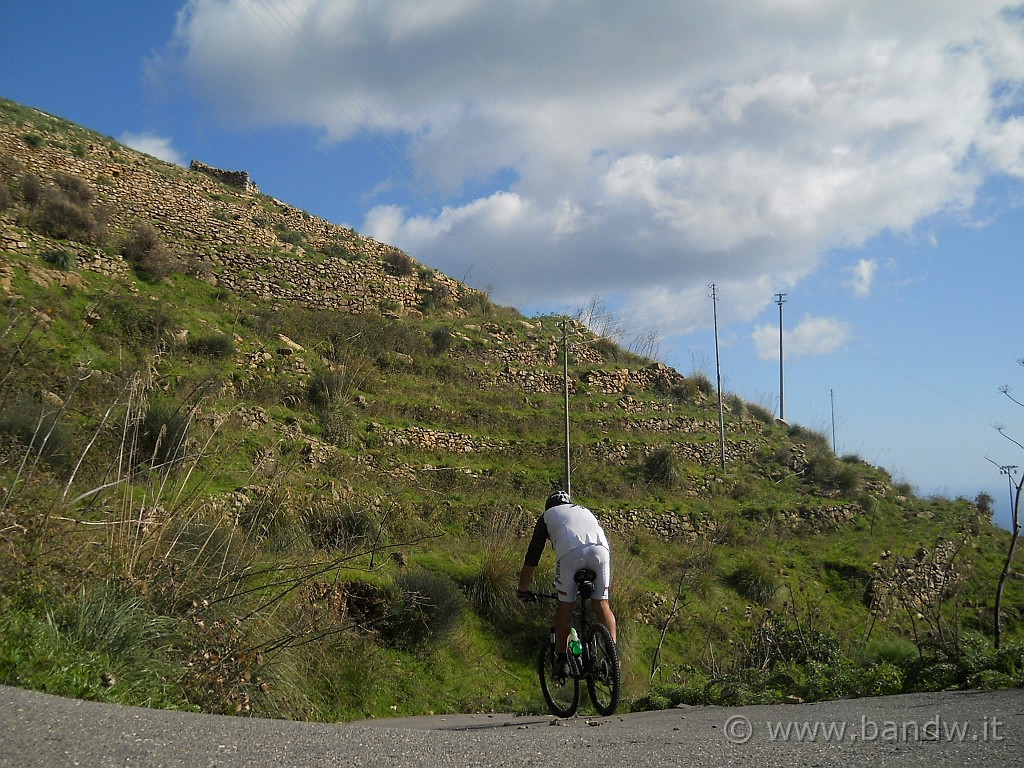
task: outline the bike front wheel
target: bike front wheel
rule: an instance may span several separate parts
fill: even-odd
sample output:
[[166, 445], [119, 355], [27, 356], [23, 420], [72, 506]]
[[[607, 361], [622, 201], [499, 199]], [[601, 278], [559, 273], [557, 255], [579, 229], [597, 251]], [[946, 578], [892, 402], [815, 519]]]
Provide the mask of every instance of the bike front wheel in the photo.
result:
[[621, 685], [621, 670], [617, 647], [607, 627], [598, 623], [588, 627], [586, 642], [589, 653], [589, 673], [587, 677], [587, 686], [592, 703], [599, 714], [606, 716], [613, 714], [619, 704]]
[[577, 711], [580, 699], [580, 680], [571, 676], [563, 680], [558, 678], [557, 674], [554, 642], [549, 637], [542, 645], [539, 656], [538, 665], [541, 688], [545, 699], [552, 712], [559, 717], [572, 717]]

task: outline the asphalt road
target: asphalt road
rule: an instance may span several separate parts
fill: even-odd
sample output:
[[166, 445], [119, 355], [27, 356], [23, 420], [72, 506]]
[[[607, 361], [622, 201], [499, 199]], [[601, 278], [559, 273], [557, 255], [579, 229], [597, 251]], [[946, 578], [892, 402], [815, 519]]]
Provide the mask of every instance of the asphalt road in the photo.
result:
[[85, 702], [0, 686], [0, 768], [144, 766], [148, 767], [231, 768], [350, 766], [709, 766], [843, 766], [999, 767], [1024, 765], [1024, 691], [936, 693], [794, 705], [759, 706], [738, 708], [694, 707], [600, 718], [577, 717], [570, 720], [505, 714], [437, 716], [331, 725], [167, 712]]

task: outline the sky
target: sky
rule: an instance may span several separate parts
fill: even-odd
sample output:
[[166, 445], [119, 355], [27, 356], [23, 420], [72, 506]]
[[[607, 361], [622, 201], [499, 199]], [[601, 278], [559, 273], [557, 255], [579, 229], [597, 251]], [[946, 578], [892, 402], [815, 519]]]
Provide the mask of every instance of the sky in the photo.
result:
[[687, 373], [722, 374], [723, 388], [832, 439], [839, 455], [857, 454], [928, 496], [993, 496], [997, 522], [1008, 526], [1010, 479], [998, 467], [1024, 464], [1024, 452], [997, 430], [1024, 443], [1024, 412], [1000, 388], [1024, 400], [1020, 306], [1021, 250], [1024, 228], [1024, 6], [986, 0], [752, 0], [730, 2], [565, 0], [255, 0], [37, 0], [0, 5], [0, 95], [91, 128], [169, 162], [248, 171], [263, 193], [387, 243], [529, 315], [586, 311], [596, 329]]

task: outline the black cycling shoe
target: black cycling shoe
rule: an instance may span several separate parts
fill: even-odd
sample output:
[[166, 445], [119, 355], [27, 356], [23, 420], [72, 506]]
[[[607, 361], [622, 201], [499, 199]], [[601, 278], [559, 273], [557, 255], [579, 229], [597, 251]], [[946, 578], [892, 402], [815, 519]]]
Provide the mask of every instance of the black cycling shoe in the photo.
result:
[[556, 653], [555, 656], [554, 675], [555, 681], [561, 684], [567, 682], [569, 675], [569, 664], [567, 654], [563, 653]]

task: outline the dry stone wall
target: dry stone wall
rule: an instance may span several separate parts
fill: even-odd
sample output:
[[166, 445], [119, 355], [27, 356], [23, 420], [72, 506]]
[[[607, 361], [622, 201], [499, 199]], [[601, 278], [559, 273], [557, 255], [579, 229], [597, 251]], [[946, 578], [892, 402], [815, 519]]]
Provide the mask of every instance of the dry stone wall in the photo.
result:
[[259, 188], [251, 179], [248, 172], [240, 171], [224, 170], [212, 167], [193, 158], [190, 164], [190, 170], [203, 173], [226, 185], [239, 189], [245, 192], [259, 194]]
[[[47, 132], [45, 115], [36, 111], [31, 133], [39, 138], [31, 144], [24, 139], [29, 128], [0, 124], [0, 157], [20, 167], [19, 178], [31, 173], [48, 185], [56, 173], [72, 174], [86, 181], [95, 193], [94, 207], [103, 210], [110, 238], [119, 239], [139, 223], [153, 224], [178, 256], [203, 264], [210, 280], [251, 297], [356, 312], [384, 310], [401, 314], [414, 310], [432, 292], [440, 289], [454, 303], [474, 290], [448, 276], [422, 268], [407, 276], [392, 274], [383, 259], [397, 249], [311, 215], [259, 192], [246, 172], [221, 171], [193, 160], [194, 171], [150, 158], [89, 131], [63, 124]], [[100, 248], [73, 244], [79, 268], [114, 275], [127, 275], [127, 268], [120, 256], [107, 254]], [[7, 216], [0, 243], [6, 252], [30, 253], [33, 245], [13, 229], [13, 213]], [[68, 152], [68, 136], [79, 137], [75, 152]]]

